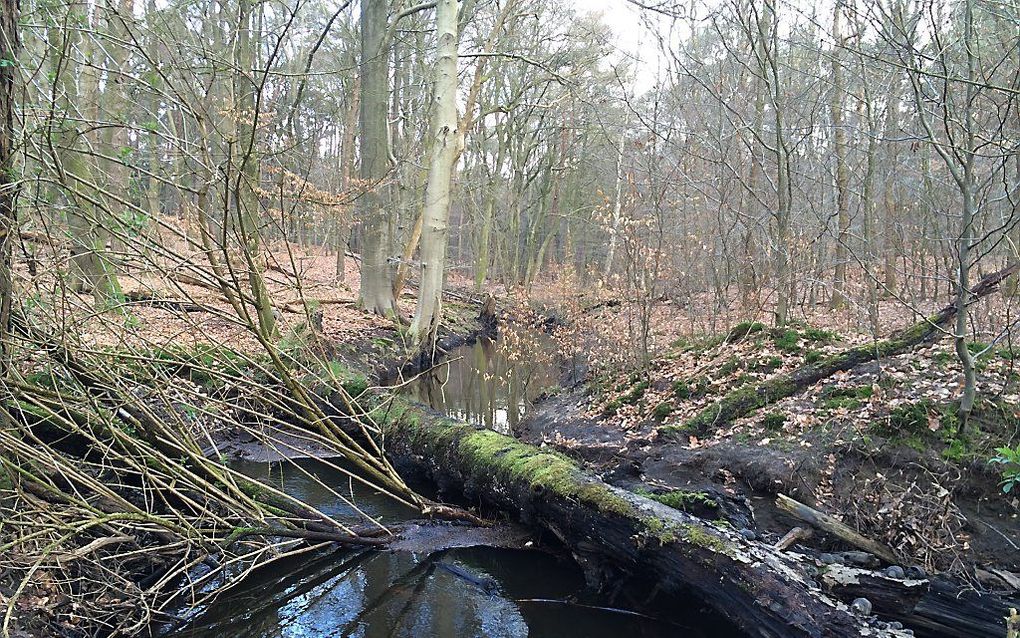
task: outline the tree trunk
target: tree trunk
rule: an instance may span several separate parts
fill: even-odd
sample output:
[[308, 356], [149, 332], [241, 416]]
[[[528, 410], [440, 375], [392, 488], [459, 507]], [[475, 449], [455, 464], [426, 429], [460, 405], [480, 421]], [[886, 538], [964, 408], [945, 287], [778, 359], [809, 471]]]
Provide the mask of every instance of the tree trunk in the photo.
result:
[[113, 265], [108, 259], [105, 249], [105, 231], [102, 226], [100, 200], [91, 163], [78, 146], [78, 139], [84, 135], [74, 125], [76, 111], [82, 104], [75, 69], [71, 69], [72, 51], [77, 45], [77, 28], [69, 24], [87, 24], [82, 3], [71, 3], [62, 19], [54, 15], [56, 27], [49, 29], [51, 49], [54, 55], [52, 62], [54, 89], [59, 113], [50, 131], [58, 172], [58, 178], [70, 204], [68, 212], [69, 234], [72, 242], [70, 284], [72, 289], [82, 291], [91, 287], [98, 307], [103, 308], [118, 304], [122, 301], [121, 288]]
[[260, 172], [257, 143], [257, 123], [256, 86], [251, 76], [254, 72], [256, 38], [252, 37], [253, 23], [252, 0], [240, 0], [238, 7], [237, 37], [235, 45], [235, 73], [234, 82], [235, 116], [237, 120], [237, 135], [234, 143], [236, 174], [234, 186], [234, 196], [242, 251], [245, 257], [248, 282], [254, 304], [260, 333], [267, 339], [274, 339], [278, 336], [275, 317], [263, 273], [264, 259], [260, 225], [261, 216], [258, 191]]
[[844, 113], [845, 104], [842, 62], [840, 53], [843, 46], [843, 39], [841, 26], [842, 2], [837, 0], [833, 16], [833, 31], [834, 45], [831, 64], [833, 88], [833, 94], [831, 104], [831, 114], [833, 133], [833, 144], [836, 164], [835, 177], [838, 231], [835, 258], [835, 273], [830, 306], [835, 309], [845, 306], [847, 301], [846, 294], [848, 250], [847, 242], [850, 236], [849, 187], [849, 173], [847, 165], [847, 137]]
[[390, 252], [390, 218], [393, 213], [388, 207], [387, 187], [384, 182], [389, 172], [387, 152], [389, 90], [388, 47], [384, 47], [387, 24], [387, 2], [361, 2], [361, 98], [359, 110], [360, 150], [360, 177], [368, 190], [359, 199], [359, 220], [362, 226], [362, 253], [360, 302], [367, 311], [384, 316], [396, 316], [397, 310], [393, 296], [389, 258]]
[[18, 236], [16, 200], [17, 188], [14, 170], [13, 146], [15, 133], [14, 126], [15, 73], [17, 67], [19, 36], [17, 28], [19, 16], [18, 0], [3, 0], [0, 4], [0, 60], [5, 61], [0, 67], [0, 378], [6, 378], [12, 361], [9, 339], [13, 297], [12, 248]]
[[415, 313], [410, 329], [411, 342], [427, 347], [435, 339], [441, 315], [441, 298], [444, 276], [451, 187], [455, 165], [463, 146], [464, 132], [459, 125], [456, 108], [457, 90], [458, 8], [456, 0], [439, 0], [436, 13], [437, 55], [431, 130], [433, 136], [422, 218], [421, 263], [421, 278], [419, 295]]

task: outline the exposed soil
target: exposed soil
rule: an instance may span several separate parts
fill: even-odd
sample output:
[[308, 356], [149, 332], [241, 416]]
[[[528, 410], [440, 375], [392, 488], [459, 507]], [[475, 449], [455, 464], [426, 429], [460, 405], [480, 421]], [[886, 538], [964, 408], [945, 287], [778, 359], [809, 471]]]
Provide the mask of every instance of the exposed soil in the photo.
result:
[[[1020, 508], [999, 487], [1000, 476], [987, 461], [997, 445], [1015, 444], [1017, 438], [1017, 381], [1011, 352], [995, 352], [981, 360], [979, 380], [982, 401], [966, 429], [960, 434], [952, 409], [958, 393], [958, 371], [947, 342], [861, 366], [714, 431], [662, 436], [664, 425], [682, 423], [687, 416], [739, 385], [787, 371], [801, 364], [811, 351], [835, 352], [859, 340], [802, 328], [794, 340], [775, 334], [733, 343], [683, 344], [656, 357], [644, 375], [619, 372], [592, 376], [587, 386], [577, 385], [543, 401], [521, 426], [517, 434], [528, 442], [553, 446], [593, 466], [607, 481], [629, 489], [664, 494], [677, 490], [707, 497], [716, 503], [706, 513], [775, 542], [797, 525], [805, 525], [774, 507], [775, 495], [782, 493], [838, 517], [865, 535], [891, 546], [906, 566], [919, 566], [927, 572], [949, 572], [989, 591], [1016, 592], [1020, 567]], [[817, 554], [857, 549], [817, 532], [804, 549]], [[688, 498], [683, 507], [697, 507], [700, 498]]]

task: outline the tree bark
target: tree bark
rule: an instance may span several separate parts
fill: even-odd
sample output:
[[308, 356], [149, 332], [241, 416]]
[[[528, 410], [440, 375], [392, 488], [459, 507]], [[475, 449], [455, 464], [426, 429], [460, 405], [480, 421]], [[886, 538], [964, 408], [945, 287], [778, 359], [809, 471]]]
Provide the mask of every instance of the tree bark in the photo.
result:
[[451, 187], [455, 165], [463, 147], [464, 133], [459, 126], [456, 107], [457, 89], [458, 9], [456, 0], [438, 0], [436, 14], [437, 54], [433, 109], [431, 127], [433, 138], [422, 216], [421, 263], [421, 280], [418, 300], [410, 331], [412, 341], [425, 347], [434, 340], [438, 330], [442, 304], [441, 299], [444, 276]]
[[848, 252], [847, 244], [850, 234], [849, 185], [849, 173], [847, 163], [847, 134], [844, 114], [845, 104], [845, 92], [841, 54], [843, 43], [841, 20], [843, 9], [842, 2], [837, 0], [833, 16], [833, 32], [834, 44], [831, 63], [833, 90], [830, 112], [832, 121], [834, 154], [836, 163], [835, 176], [837, 220], [838, 227], [835, 260], [835, 273], [830, 307], [835, 308], [843, 307], [847, 303], [846, 292]]
[[19, 43], [19, 35], [17, 29], [19, 10], [18, 0], [4, 0], [0, 6], [0, 377], [6, 377], [12, 361], [9, 341], [11, 313], [13, 298], [12, 248], [18, 237], [17, 229], [18, 225], [16, 204], [17, 182], [14, 173], [13, 151], [15, 131], [14, 126], [14, 95]]
[[361, 96], [359, 109], [360, 159], [359, 176], [368, 190], [360, 197], [359, 216], [362, 227], [362, 258], [360, 300], [366, 310], [382, 316], [396, 316], [397, 308], [393, 297], [389, 256], [391, 243], [387, 189], [385, 182], [389, 170], [387, 152], [389, 89], [388, 48], [385, 44], [387, 25], [387, 2], [361, 2]]

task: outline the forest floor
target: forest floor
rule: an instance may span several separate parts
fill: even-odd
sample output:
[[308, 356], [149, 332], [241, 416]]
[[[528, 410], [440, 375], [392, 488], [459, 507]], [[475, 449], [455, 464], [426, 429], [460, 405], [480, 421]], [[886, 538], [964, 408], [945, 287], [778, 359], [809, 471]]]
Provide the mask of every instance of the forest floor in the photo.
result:
[[[842, 519], [865, 535], [892, 547], [907, 566], [958, 573], [991, 590], [1017, 590], [1020, 577], [1020, 502], [1000, 490], [998, 471], [988, 462], [996, 447], [1020, 441], [1020, 373], [1011, 343], [977, 344], [979, 404], [971, 423], [961, 433], [953, 411], [961, 390], [959, 365], [947, 339], [836, 374], [804, 391], [718, 428], [684, 432], [682, 424], [700, 409], [736, 388], [771, 378], [850, 347], [870, 343], [944, 305], [944, 299], [905, 304], [900, 300], [882, 301], [877, 334], [868, 333], [866, 313], [854, 306], [832, 312], [823, 306], [800, 306], [791, 326], [777, 331], [746, 320], [765, 320], [768, 303], [748, 307], [713, 294], [693, 295], [682, 304], [661, 300], [644, 305], [596, 288], [579, 297], [575, 283], [563, 279], [539, 284], [530, 295], [502, 295], [505, 314], [520, 322], [535, 324], [552, 314], [560, 318], [552, 329], [564, 355], [583, 354], [590, 361], [583, 379], [564, 380], [565, 388], [545, 399], [517, 433], [525, 440], [557, 448], [581, 460], [615, 484], [655, 494], [660, 500], [775, 540], [798, 524], [771, 505], [781, 492]], [[88, 347], [143, 350], [216, 344], [257, 355], [261, 347], [214, 287], [194, 284], [163, 263], [126, 269], [120, 278], [125, 292], [135, 299], [128, 318], [93, 312], [91, 295], [64, 295], [66, 331]], [[335, 255], [280, 245], [270, 257], [267, 281], [278, 310], [283, 344], [301, 348], [305, 313], [299, 299], [311, 299], [322, 314], [320, 336], [349, 367], [383, 377], [401, 362], [402, 331], [391, 322], [357, 308], [359, 263], [347, 256], [342, 282], [335, 275]], [[995, 294], [975, 307], [975, 328], [979, 337], [1012, 322], [1013, 300]], [[462, 337], [479, 330], [476, 305], [452, 299], [446, 306], [445, 333]], [[49, 271], [33, 276], [22, 270], [26, 288], [42, 297], [59, 294]], [[808, 544], [819, 552], [853, 549], [818, 534]], [[471, 280], [452, 271], [448, 286], [467, 298]], [[641, 366], [637, 335], [643, 322], [649, 327], [646, 365]], [[400, 297], [399, 308], [406, 318], [414, 311], [412, 290]], [[723, 338], [737, 322], [745, 322], [746, 338]], [[184, 300], [199, 307], [187, 311], [168, 301]]]
[[[551, 445], [591, 465], [616, 485], [650, 493], [666, 503], [752, 531], [756, 535], [775, 542], [799, 523], [773, 506], [777, 494], [785, 494], [841, 519], [867, 537], [890, 546], [904, 563], [931, 572], [951, 572], [993, 591], [1020, 591], [1020, 500], [1001, 490], [999, 467], [988, 463], [998, 447], [1020, 442], [1020, 372], [1011, 343], [972, 343], [971, 350], [982, 353], [978, 360], [978, 405], [966, 429], [960, 430], [956, 409], [962, 388], [960, 367], [948, 338], [836, 374], [807, 389], [716, 428], [686, 430], [688, 419], [729, 392], [766, 381], [855, 346], [866, 345], [908, 326], [946, 301], [919, 304], [915, 313], [893, 299], [882, 303], [880, 333], [861, 332], [851, 310], [802, 309], [798, 319], [780, 331], [745, 321], [738, 330], [698, 331], [691, 320], [707, 316], [717, 299], [694, 299], [684, 308], [657, 302], [650, 311], [654, 345], [644, 367], [626, 363], [621, 335], [633, 334], [642, 309], [633, 301], [583, 303], [593, 311], [573, 311], [578, 320], [563, 330], [562, 343], [576, 343], [578, 330], [584, 334], [592, 362], [585, 385], [570, 385], [543, 401], [522, 426], [519, 436], [533, 443]], [[976, 305], [974, 316], [978, 335], [1009, 324], [1014, 301], [996, 294]], [[803, 543], [819, 553], [856, 549], [823, 534]], [[615, 356], [619, 362], [609, 366], [600, 363]]]

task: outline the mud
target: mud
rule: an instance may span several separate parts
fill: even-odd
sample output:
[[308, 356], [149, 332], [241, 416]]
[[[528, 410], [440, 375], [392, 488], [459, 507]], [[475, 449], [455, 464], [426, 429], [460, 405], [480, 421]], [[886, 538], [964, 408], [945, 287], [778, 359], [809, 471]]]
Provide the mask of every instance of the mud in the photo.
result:
[[[809, 504], [817, 505], [819, 493], [825, 493], [825, 510], [851, 518], [864, 482], [875, 476], [887, 477], [899, 485], [933, 485], [942, 479], [953, 488], [950, 499], [967, 521], [957, 533], [966, 536], [965, 549], [957, 556], [952, 570], [959, 574], [982, 575], [984, 582], [974, 584], [998, 591], [1017, 591], [1009, 576], [995, 577], [994, 571], [1020, 572], [1020, 518], [1015, 507], [1000, 495], [995, 473], [978, 463], [963, 469], [936, 462], [910, 448], [891, 446], [876, 453], [847, 443], [835, 444], [819, 433], [805, 433], [801, 445], [782, 450], [729, 439], [692, 449], [681, 444], [656, 440], [651, 422], [625, 433], [609, 419], [594, 419], [583, 413], [581, 388], [576, 388], [573, 393], [544, 400], [519, 428], [519, 437], [530, 443], [550, 445], [590, 465], [609, 482], [628, 489], [677, 490], [702, 493], [718, 503], [721, 515], [737, 528], [753, 530], [756, 536], [772, 543], [802, 523], [774, 507], [775, 496], [781, 492]], [[818, 532], [801, 550], [816, 554], [856, 549]]]

